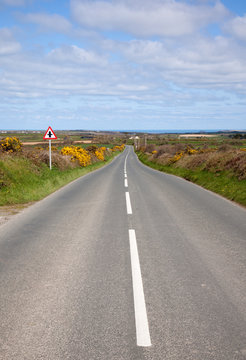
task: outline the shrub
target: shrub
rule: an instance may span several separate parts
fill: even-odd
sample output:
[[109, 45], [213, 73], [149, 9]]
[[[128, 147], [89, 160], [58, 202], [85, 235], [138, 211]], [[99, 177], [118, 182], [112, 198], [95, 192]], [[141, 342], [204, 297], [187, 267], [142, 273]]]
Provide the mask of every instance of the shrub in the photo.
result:
[[[38, 170], [42, 163], [49, 165], [49, 152], [45, 150], [34, 151], [28, 150], [25, 149], [23, 155], [30, 160], [33, 164], [37, 166]], [[75, 168], [76, 164], [71, 162], [69, 156], [64, 156], [60, 154], [57, 152], [52, 152], [52, 165], [56, 167], [61, 170], [65, 170], [71, 168]]]
[[20, 152], [22, 149], [22, 144], [18, 138], [16, 137], [6, 137], [0, 141], [0, 150], [3, 152]]
[[160, 157], [160, 156], [166, 152], [164, 148], [162, 147], [157, 150], [159, 151], [156, 151], [156, 158]]
[[112, 149], [113, 152], [118, 151], [123, 151], [125, 147], [125, 144], [121, 144], [123, 145], [118, 146], [120, 145], [115, 145]]
[[196, 155], [194, 156], [186, 156], [182, 158], [179, 162], [179, 166], [189, 169], [203, 168], [207, 160], [207, 154], [200, 153], [196, 153]]
[[97, 150], [97, 146], [95, 145], [91, 145], [89, 146], [85, 149], [91, 153], [95, 154], [96, 150]]
[[91, 157], [89, 153], [84, 149], [80, 147], [72, 146], [66, 146], [61, 150], [61, 154], [64, 155], [69, 155], [72, 162], [74, 162], [78, 161], [81, 167], [82, 166], [86, 166], [91, 164]]
[[226, 169], [234, 171], [232, 172], [237, 175], [240, 181], [241, 180], [246, 179], [246, 154], [242, 152], [237, 152], [232, 154], [234, 155], [229, 159], [226, 161], [225, 166]]
[[96, 156], [98, 160], [104, 161], [104, 153], [106, 149], [107, 148], [102, 147], [97, 149], [96, 148], [95, 155]]
[[145, 148], [145, 152], [152, 153], [154, 150], [155, 152], [155, 145], [153, 144], [147, 144], [147, 146]]
[[232, 149], [233, 148], [229, 145], [225, 143], [226, 144], [223, 144], [218, 147], [218, 151], [221, 152], [226, 152]]
[[173, 156], [175, 157], [173, 157], [169, 160], [170, 164], [174, 163], [181, 159], [181, 157], [185, 154], [182, 152], [178, 152]]

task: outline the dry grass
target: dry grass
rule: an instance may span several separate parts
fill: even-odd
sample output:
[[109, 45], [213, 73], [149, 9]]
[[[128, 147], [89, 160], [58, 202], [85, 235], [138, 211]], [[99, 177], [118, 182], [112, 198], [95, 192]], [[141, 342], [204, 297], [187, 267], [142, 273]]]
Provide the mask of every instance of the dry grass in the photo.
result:
[[201, 170], [205, 170], [215, 174], [221, 172], [225, 171], [229, 172], [240, 180], [246, 179], [246, 152], [239, 149], [235, 149], [231, 144], [223, 144], [215, 148], [209, 148], [206, 144], [204, 147], [195, 149], [194, 154], [189, 154], [188, 149], [192, 149], [192, 146], [179, 143], [172, 145], [171, 144], [158, 146], [151, 144], [146, 147], [143, 152], [147, 154], [149, 158], [149, 160], [161, 165], [170, 165], [171, 161], [175, 156], [177, 154], [181, 154], [178, 158], [178, 160], [173, 161], [176, 168], [180, 167], [192, 170], [200, 169]]
[[[49, 165], [49, 151], [40, 149], [40, 150], [34, 149], [36, 150], [29, 150], [25, 149], [22, 155], [23, 155], [33, 162], [35, 165], [39, 166], [43, 163], [47, 165]], [[57, 152], [53, 151], [52, 154], [52, 166], [56, 167], [60, 170], [66, 170], [74, 168], [77, 166], [76, 162], [71, 162], [69, 156], [64, 156]]]

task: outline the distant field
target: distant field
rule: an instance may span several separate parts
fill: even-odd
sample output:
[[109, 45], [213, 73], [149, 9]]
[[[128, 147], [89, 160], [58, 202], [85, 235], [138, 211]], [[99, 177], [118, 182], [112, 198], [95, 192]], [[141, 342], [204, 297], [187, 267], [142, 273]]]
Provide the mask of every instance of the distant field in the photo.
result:
[[[77, 131], [56, 131], [54, 130], [58, 140], [52, 140], [52, 146], [53, 146], [60, 150], [65, 146], [71, 145], [80, 146], [86, 148], [92, 144], [103, 146], [107, 148], [111, 148], [115, 146], [123, 143], [127, 143], [129, 137], [125, 134], [116, 133], [93, 131], [95, 132]], [[43, 137], [46, 131], [39, 132], [35, 131], [31, 131], [5, 132], [0, 131], [0, 140], [7, 137], [17, 137], [22, 143], [25, 147], [29, 148], [33, 148], [37, 147], [40, 148], [47, 149], [49, 143], [47, 140], [43, 140]]]
[[[0, 133], [0, 138], [7, 137], [18, 137], [22, 142], [27, 143], [40, 142], [44, 142], [43, 137], [45, 133], [45, 131], [41, 132], [35, 132], [29, 131], [27, 132], [14, 132]], [[70, 141], [75, 141], [82, 140], [81, 137], [82, 135], [79, 133], [72, 134], [64, 132], [56, 131], [55, 132], [57, 136], [59, 142], [60, 141], [64, 141], [64, 138], [68, 137], [72, 140]]]

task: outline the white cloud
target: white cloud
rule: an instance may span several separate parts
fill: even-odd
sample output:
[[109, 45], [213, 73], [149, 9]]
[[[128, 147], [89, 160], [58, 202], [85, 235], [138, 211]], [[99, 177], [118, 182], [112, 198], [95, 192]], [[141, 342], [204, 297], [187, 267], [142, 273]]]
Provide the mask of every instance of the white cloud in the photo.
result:
[[202, 27], [214, 22], [223, 19], [227, 14], [225, 7], [218, 1], [214, 6], [206, 5], [193, 5], [173, 0], [168, 0], [164, 1], [156, 0], [152, 1], [148, 0], [138, 1], [140, 0], [126, 1], [93, 1], [71, 0], [71, 10], [74, 17], [78, 23], [82, 26], [106, 30], [111, 30], [122, 31], [133, 34], [137, 36], [178, 36], [191, 34]]
[[[173, 103], [173, 94], [176, 86], [180, 88], [179, 96], [184, 91], [188, 94], [192, 94], [192, 89], [205, 89], [212, 92], [222, 89], [239, 94], [246, 94], [246, 50], [241, 46], [234, 44], [232, 40], [221, 37], [210, 39], [198, 36], [191, 42], [136, 40], [128, 42], [110, 42], [112, 51], [120, 58], [113, 62], [103, 50], [97, 52], [73, 45], [66, 45], [54, 49], [47, 54], [40, 54], [36, 56], [30, 53], [13, 53], [11, 57], [0, 57], [0, 68], [5, 70], [0, 76], [0, 93], [20, 97], [73, 96], [90, 94], [119, 96], [128, 99], [133, 99], [158, 101], [164, 97]], [[182, 102], [190, 102], [190, 97], [182, 97]], [[107, 50], [110, 55], [109, 45]]]
[[9, 29], [5, 28], [1, 28], [3, 29], [0, 29], [0, 55], [8, 55], [13, 54], [20, 51], [21, 47], [21, 46], [13, 37], [12, 33]]
[[99, 66], [105, 66], [107, 62], [105, 57], [100, 56], [91, 51], [88, 51], [84, 49], [78, 47], [74, 45], [68, 45], [70, 46], [65, 46], [55, 49], [54, 49], [49, 53], [47, 57], [49, 61], [51, 60], [52, 62], [63, 63], [67, 65], [72, 64], [82, 65]]
[[239, 39], [242, 40], [246, 41], [246, 15], [245, 15], [242, 17], [239, 16], [234, 18], [225, 24], [224, 28], [226, 31], [234, 36]]
[[144, 69], [149, 71], [155, 79], [159, 76], [165, 81], [169, 81], [180, 86], [195, 88], [209, 88], [212, 90], [223, 88], [229, 91], [234, 90], [239, 90], [239, 85], [246, 93], [246, 75], [245, 71], [246, 65], [246, 50], [241, 46], [234, 44], [233, 40], [227, 39], [223, 37], [218, 37], [212, 40], [199, 36], [193, 38], [193, 42], [171, 42], [167, 43], [159, 41], [141, 40], [133, 40], [127, 44], [121, 43], [120, 50], [128, 62], [132, 62], [136, 64], [141, 64]]
[[60, 32], [65, 33], [70, 31], [72, 27], [71, 23], [65, 18], [62, 16], [57, 14], [35, 13], [31, 13], [27, 14], [23, 14], [19, 15], [19, 18], [23, 21], [28, 23], [32, 23], [38, 25], [43, 31], [52, 30], [58, 32]]
[[[220, 113], [229, 117], [230, 111], [237, 102], [245, 103], [246, 89], [246, 48], [239, 39], [243, 39], [244, 29], [244, 18], [235, 18], [225, 25], [230, 27], [230, 35], [212, 36], [213, 26], [209, 35], [199, 28], [214, 23], [222, 28], [223, 22], [228, 21], [227, 12], [219, 1], [207, 0], [136, 0], [86, 1], [72, 0], [71, 7], [73, 17], [77, 19], [78, 26], [69, 19], [69, 14], [62, 16], [57, 14], [33, 13], [18, 15], [16, 27], [12, 31], [0, 28], [0, 105], [7, 109], [13, 109], [9, 105], [16, 101], [16, 112], [23, 110], [23, 118], [28, 113], [31, 121], [37, 112], [41, 117], [50, 112], [50, 107], [38, 108], [35, 104], [46, 101], [58, 104], [54, 109], [54, 117], [64, 114], [80, 119], [83, 113], [88, 119], [105, 119], [112, 118], [112, 124], [117, 112], [117, 118], [128, 119], [130, 127], [133, 119], [155, 119], [185, 118], [207, 116], [206, 109], [212, 117]], [[23, 23], [37, 24], [33, 33], [28, 36], [29, 26]], [[18, 39], [23, 40], [22, 48], [12, 34], [19, 29]], [[64, 113], [65, 104], [70, 103], [70, 108]], [[133, 36], [118, 34], [120, 30]], [[113, 30], [103, 34], [99, 30]], [[39, 35], [40, 30], [49, 33]], [[224, 102], [231, 98], [229, 105]], [[22, 19], [22, 24], [17, 23]]]

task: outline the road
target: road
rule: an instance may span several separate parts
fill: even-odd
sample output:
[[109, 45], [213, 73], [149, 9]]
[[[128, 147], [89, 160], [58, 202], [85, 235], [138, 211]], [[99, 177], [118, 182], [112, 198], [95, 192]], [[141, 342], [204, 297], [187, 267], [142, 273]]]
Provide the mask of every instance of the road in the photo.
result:
[[141, 164], [131, 148], [127, 147], [125, 151], [108, 165], [75, 181], [39, 202], [26, 209], [0, 228], [0, 360], [64, 359], [79, 360], [143, 360], [246, 360], [246, 212], [243, 208], [180, 178], [155, 171]]

